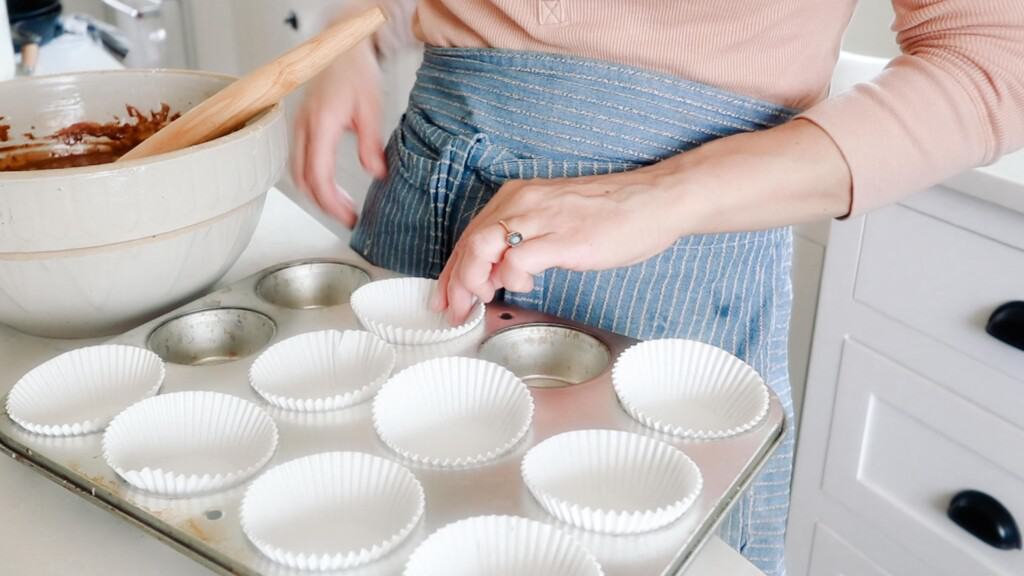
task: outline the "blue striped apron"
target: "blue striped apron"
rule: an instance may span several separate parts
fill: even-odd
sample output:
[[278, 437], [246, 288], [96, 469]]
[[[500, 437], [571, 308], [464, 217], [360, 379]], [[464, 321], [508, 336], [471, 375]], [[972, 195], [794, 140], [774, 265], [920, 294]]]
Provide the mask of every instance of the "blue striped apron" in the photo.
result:
[[[624, 171], [661, 160], [725, 135], [767, 128], [789, 120], [796, 111], [696, 83], [620, 65], [549, 54], [483, 49], [427, 49], [406, 113], [388, 145], [389, 179], [373, 183], [351, 245], [372, 263], [410, 275], [437, 277], [464, 228], [504, 182], [513, 179], [571, 177]], [[719, 534], [768, 575], [784, 574], [783, 551], [793, 453], [793, 414], [787, 366], [787, 342], [791, 300], [790, 272], [792, 248], [789, 228], [764, 231], [683, 237], [663, 253], [633, 266], [598, 272], [581, 272], [553, 269], [537, 277], [532, 293], [504, 293], [505, 301], [640, 339], [679, 337], [700, 340], [729, 350], [756, 368], [781, 398], [789, 427], [784, 443], [723, 523]]]

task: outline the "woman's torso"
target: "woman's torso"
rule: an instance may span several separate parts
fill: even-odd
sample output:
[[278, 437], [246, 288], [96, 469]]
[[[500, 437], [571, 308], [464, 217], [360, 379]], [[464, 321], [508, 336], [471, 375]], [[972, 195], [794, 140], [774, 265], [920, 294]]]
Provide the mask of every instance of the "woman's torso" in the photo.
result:
[[480, 0], [419, 0], [413, 25], [416, 36], [427, 44], [445, 47], [486, 47], [553, 52], [627, 64], [666, 73], [798, 109], [806, 108], [824, 98], [845, 29], [853, 11], [855, 0]]

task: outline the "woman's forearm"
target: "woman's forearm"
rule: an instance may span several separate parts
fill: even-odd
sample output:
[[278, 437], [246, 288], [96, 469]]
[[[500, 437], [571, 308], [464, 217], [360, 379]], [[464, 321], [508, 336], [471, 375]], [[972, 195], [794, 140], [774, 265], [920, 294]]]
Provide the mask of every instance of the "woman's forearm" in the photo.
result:
[[[533, 276], [553, 267], [582, 271], [601, 270], [636, 264], [669, 248], [678, 239], [688, 235], [764, 229], [848, 214], [852, 182], [846, 162], [827, 134], [809, 121], [797, 120], [767, 131], [729, 136], [660, 162], [634, 171], [587, 177], [507, 181], [463, 232], [440, 278], [436, 309], [448, 309], [452, 322], [463, 321], [475, 297], [488, 302], [499, 287], [522, 292], [533, 288]], [[526, 240], [512, 249], [505, 244], [508, 231], [515, 231]]]
[[809, 121], [798, 119], [769, 130], [740, 134], [713, 141], [698, 148], [641, 170], [672, 192], [676, 199], [664, 215], [677, 223], [678, 237], [694, 234], [757, 230], [827, 218], [841, 217], [849, 213], [851, 200], [851, 178], [849, 169], [840, 151], [825, 132]]

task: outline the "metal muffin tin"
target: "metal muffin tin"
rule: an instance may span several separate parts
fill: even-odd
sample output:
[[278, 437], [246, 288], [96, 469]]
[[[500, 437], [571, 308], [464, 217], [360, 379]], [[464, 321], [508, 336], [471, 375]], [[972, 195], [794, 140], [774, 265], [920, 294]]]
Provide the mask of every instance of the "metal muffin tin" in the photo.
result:
[[[304, 455], [339, 450], [363, 451], [400, 461], [414, 472], [426, 490], [426, 516], [404, 545], [380, 561], [343, 574], [350, 576], [391, 576], [400, 574], [408, 555], [430, 533], [455, 520], [482, 514], [518, 515], [549, 522], [574, 535], [597, 556], [607, 576], [678, 574], [684, 570], [736, 499], [782, 440], [784, 415], [774, 393], [767, 418], [752, 431], [729, 440], [689, 441], [661, 435], [633, 421], [620, 407], [611, 386], [610, 365], [634, 340], [534, 312], [499, 304], [489, 304], [484, 324], [455, 341], [423, 348], [399, 347], [399, 368], [436, 355], [477, 355], [508, 366], [529, 384], [536, 403], [532, 429], [513, 452], [490, 464], [463, 470], [438, 470], [405, 463], [379, 440], [372, 427], [369, 402], [336, 412], [314, 413], [287, 412], [267, 405], [249, 386], [248, 369], [258, 353], [274, 342], [304, 332], [326, 328], [353, 329], [360, 327], [346, 301], [353, 290], [369, 280], [390, 277], [394, 274], [359, 263], [324, 258], [290, 262], [272, 267], [186, 305], [109, 341], [151, 348], [167, 361], [167, 375], [161, 393], [184, 390], [214, 390], [256, 401], [270, 413], [279, 427], [280, 439], [276, 454], [266, 468]], [[520, 463], [527, 449], [559, 432], [587, 428], [621, 429], [658, 437], [680, 448], [698, 464], [704, 476], [703, 492], [683, 518], [662, 530], [634, 536], [605, 536], [561, 525], [543, 511], [520, 480]], [[247, 483], [226, 491], [185, 499], [162, 498], [133, 489], [106, 466], [101, 451], [101, 433], [60, 439], [33, 435], [6, 417], [0, 419], [0, 440], [6, 452], [69, 489], [122, 516], [213, 569], [226, 574], [298, 574], [263, 557], [241, 532], [238, 508]], [[14, 383], [0, 382], [0, 391], [6, 395]]]

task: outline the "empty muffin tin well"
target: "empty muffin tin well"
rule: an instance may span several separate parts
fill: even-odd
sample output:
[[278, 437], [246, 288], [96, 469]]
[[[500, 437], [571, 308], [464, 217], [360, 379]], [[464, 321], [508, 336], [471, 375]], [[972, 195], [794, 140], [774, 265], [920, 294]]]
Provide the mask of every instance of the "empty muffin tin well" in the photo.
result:
[[498, 332], [483, 342], [479, 349], [479, 356], [508, 368], [531, 387], [544, 388], [564, 387], [582, 383], [596, 378], [608, 369], [612, 361], [612, 354], [606, 345], [596, 338], [582, 331], [564, 325], [537, 323], [511, 327]]
[[257, 294], [266, 301], [279, 306], [295, 309], [314, 309], [335, 306], [347, 303], [353, 291], [370, 281], [369, 275], [361, 268], [348, 264], [330, 261], [311, 261], [291, 265], [270, 272], [259, 281], [256, 288]]
[[242, 308], [218, 308], [189, 313], [172, 319], [158, 326], [148, 338], [148, 347], [168, 363], [190, 365], [209, 365], [229, 362], [255, 353], [267, 345], [272, 339], [276, 330], [275, 322], [265, 314]]

